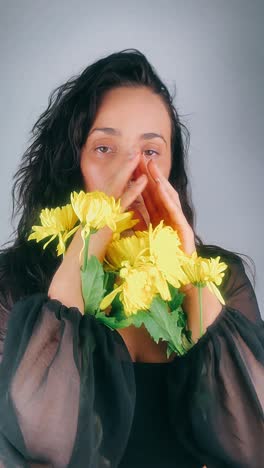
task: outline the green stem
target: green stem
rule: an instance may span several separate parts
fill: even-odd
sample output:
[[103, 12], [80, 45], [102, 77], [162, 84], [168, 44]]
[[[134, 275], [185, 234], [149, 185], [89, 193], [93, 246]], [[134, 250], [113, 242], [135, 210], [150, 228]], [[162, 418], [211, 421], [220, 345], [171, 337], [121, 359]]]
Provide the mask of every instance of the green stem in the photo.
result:
[[83, 262], [83, 271], [85, 271], [87, 266], [88, 256], [89, 243], [90, 237], [90, 232], [89, 235], [86, 237], [84, 245]]
[[202, 314], [202, 288], [200, 284], [198, 286], [199, 299], [199, 303], [200, 319], [200, 338], [203, 334], [203, 322], [202, 317], [203, 319]]

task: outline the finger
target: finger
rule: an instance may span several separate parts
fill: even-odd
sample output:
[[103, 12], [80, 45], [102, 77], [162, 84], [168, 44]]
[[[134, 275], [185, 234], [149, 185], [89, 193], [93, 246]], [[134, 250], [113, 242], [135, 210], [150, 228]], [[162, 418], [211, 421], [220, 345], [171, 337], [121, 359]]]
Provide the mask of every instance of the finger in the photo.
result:
[[160, 203], [159, 196], [157, 192], [156, 182], [154, 182], [147, 168], [148, 161], [147, 161], [141, 157], [138, 165], [135, 171], [135, 174], [146, 174], [148, 178], [148, 183], [144, 190], [142, 194], [145, 204], [153, 221], [159, 217], [160, 209]]
[[185, 229], [187, 221], [182, 210], [180, 201], [178, 193], [174, 189], [163, 175], [153, 160], [148, 163], [147, 167], [151, 178], [156, 181], [156, 188], [155, 192], [160, 199], [159, 204], [162, 202], [162, 204], [169, 216], [171, 224], [174, 229]]
[[148, 183], [144, 190], [142, 196], [143, 194], [144, 201], [149, 211], [152, 222], [155, 227], [159, 224], [162, 219], [167, 222], [168, 217], [166, 209], [166, 206], [164, 206], [163, 199], [160, 192], [160, 187], [157, 187], [157, 184], [151, 180], [149, 175]]
[[115, 198], [119, 198], [122, 194], [127, 185], [129, 180], [138, 164], [140, 155], [139, 151], [138, 153], [134, 153], [133, 157], [125, 159], [123, 164], [118, 166], [113, 178], [109, 184], [108, 192], [110, 191], [109, 195], [113, 195]]
[[[149, 173], [152, 180], [156, 185], [155, 192], [157, 193], [161, 188], [165, 190], [170, 196], [181, 210], [181, 205], [179, 196], [177, 191], [172, 187], [170, 183], [167, 179], [162, 173], [159, 169], [155, 161], [152, 160], [148, 162], [147, 168]], [[152, 186], [153, 188], [153, 183]]]
[[149, 192], [148, 185], [149, 187], [149, 181], [142, 193], [142, 196], [146, 207], [149, 214], [150, 220], [153, 226], [155, 227], [159, 224], [161, 217], [160, 208], [160, 204], [158, 205], [157, 206], [154, 200], [151, 196]]
[[145, 173], [148, 178], [148, 183], [142, 192], [142, 196], [146, 207], [149, 213], [150, 220], [154, 227], [158, 225], [161, 219], [164, 219], [164, 210], [160, 202], [160, 197], [157, 191], [157, 187], [147, 168], [149, 161], [147, 161], [142, 157], [141, 157], [138, 165], [135, 171], [136, 174]]
[[[132, 175], [132, 179], [134, 180], [138, 178], [142, 175], [145, 174], [147, 178], [147, 183], [141, 194], [137, 198], [142, 200], [143, 206], [136, 210], [135, 215], [136, 219], [138, 216], [138, 212], [140, 212], [140, 208], [144, 208], [144, 212], [147, 216], [148, 223], [150, 222], [155, 225], [159, 223], [159, 217], [157, 207], [153, 206], [153, 201], [148, 195], [148, 189], [147, 189], [149, 181], [149, 175], [146, 166], [146, 162], [143, 156], [140, 156], [139, 162], [134, 171]], [[135, 228], [140, 229], [139, 223]], [[132, 206], [132, 211], [134, 208]]]
[[164, 186], [161, 186], [159, 189], [160, 198], [162, 203], [166, 210], [170, 218], [171, 222], [171, 226], [176, 230], [180, 230], [180, 231], [186, 228], [186, 224], [187, 222], [185, 217], [180, 207], [175, 202], [172, 198], [170, 194], [164, 189]]
[[123, 210], [124, 211], [131, 205], [142, 192], [147, 183], [147, 178], [145, 174], [142, 174], [132, 185], [125, 189], [124, 193], [120, 196], [121, 201], [120, 203]]
[[153, 195], [151, 196], [149, 192], [150, 178], [149, 172], [148, 172], [145, 157], [141, 156], [139, 163], [135, 170], [133, 174], [136, 177], [142, 174], [146, 174], [147, 178], [148, 178], [148, 182], [143, 191], [142, 190], [142, 195], [143, 201], [149, 215], [149, 220], [155, 228], [160, 221], [160, 215], [159, 211], [160, 205], [156, 205], [154, 201]]
[[143, 198], [142, 194], [143, 193], [139, 194], [134, 202], [128, 208], [129, 211], [133, 211], [134, 213], [134, 218], [138, 218], [142, 219], [142, 223], [136, 225], [133, 229], [138, 230], [143, 230], [143, 225], [144, 223], [144, 228], [145, 230], [149, 226], [150, 220], [149, 214]]

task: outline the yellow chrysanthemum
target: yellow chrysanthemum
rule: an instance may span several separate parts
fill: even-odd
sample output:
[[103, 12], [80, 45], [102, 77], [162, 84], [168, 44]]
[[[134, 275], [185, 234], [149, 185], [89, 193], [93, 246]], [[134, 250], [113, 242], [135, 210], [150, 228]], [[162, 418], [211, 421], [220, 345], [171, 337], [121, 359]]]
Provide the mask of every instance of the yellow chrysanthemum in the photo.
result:
[[127, 265], [120, 270], [120, 275], [121, 285], [115, 285], [114, 290], [101, 301], [100, 308], [103, 309], [107, 308], [111, 303], [116, 295], [120, 292], [120, 300], [123, 305], [125, 315], [128, 317], [138, 312], [138, 310], [148, 310], [153, 298], [157, 292], [157, 289], [147, 269], [139, 269], [131, 268], [127, 261]]
[[139, 221], [137, 220], [131, 220], [133, 212], [121, 212], [121, 200], [116, 201], [113, 196], [109, 197], [104, 192], [96, 191], [86, 193], [82, 191], [78, 192], [71, 192], [71, 203], [73, 208], [83, 227], [84, 238], [88, 236], [91, 229], [97, 230], [107, 225], [113, 232], [120, 232], [133, 226]]
[[168, 282], [178, 289], [182, 283], [187, 280], [186, 275], [182, 269], [182, 263], [185, 256], [184, 252], [180, 248], [181, 242], [177, 233], [172, 227], [163, 225], [163, 219], [153, 231], [152, 225], [149, 226], [149, 242], [150, 254], [153, 262], [163, 274]]
[[[104, 298], [101, 305], [105, 308], [110, 304], [118, 292], [120, 292], [120, 299], [123, 303], [126, 314], [130, 315], [140, 309], [147, 309], [155, 294], [159, 293], [164, 300], [171, 300], [168, 282], [176, 288], [191, 282], [196, 285], [207, 285], [211, 292], [217, 296], [221, 303], [225, 303], [215, 283], [219, 285], [224, 275], [223, 271], [227, 268], [226, 264], [218, 262], [220, 257], [216, 259], [204, 259], [197, 256], [197, 252], [193, 253], [191, 257], [186, 255], [180, 248], [181, 243], [177, 233], [169, 226], [164, 226], [162, 220], [159, 225], [153, 230], [151, 222], [148, 231], [137, 231], [132, 236], [113, 241], [109, 244], [104, 261], [104, 268], [120, 272], [120, 277], [124, 279], [121, 285], [116, 285], [114, 290]], [[151, 291], [150, 297], [145, 291]], [[141, 277], [141, 284], [137, 282]], [[141, 274], [136, 276], [136, 271]]]
[[151, 285], [153, 290], [157, 293], [159, 293], [162, 298], [162, 299], [166, 301], [171, 300], [171, 296], [167, 281], [165, 277], [161, 271], [155, 266], [146, 265], [146, 266], [148, 273], [149, 282]]
[[198, 257], [196, 250], [189, 259], [186, 259], [183, 265], [183, 269], [188, 277], [189, 283], [196, 285], [207, 286], [210, 291], [217, 297], [222, 304], [226, 304], [219, 290], [215, 285], [216, 284], [219, 286], [222, 282], [224, 272], [229, 266], [225, 263], [220, 261], [220, 255], [215, 258], [206, 258]]
[[139, 221], [139, 219], [132, 219], [134, 215], [134, 212], [132, 211], [131, 211], [123, 213], [123, 214], [127, 215], [122, 218], [116, 220], [116, 229], [113, 235], [113, 239], [120, 239], [120, 234], [125, 230], [133, 228]]
[[45, 249], [49, 243], [53, 241], [57, 237], [59, 238], [59, 242], [57, 246], [57, 254], [58, 256], [64, 253], [66, 248], [65, 244], [67, 239], [78, 229], [79, 225], [75, 226], [78, 219], [70, 203], [67, 205], [53, 209], [46, 208], [41, 211], [40, 216], [41, 225], [35, 225], [31, 227], [34, 232], [29, 235], [28, 240], [35, 240], [38, 242], [48, 237], [51, 237], [49, 241], [44, 244], [43, 249]]
[[183, 254], [179, 247], [181, 243], [177, 234], [170, 226], [163, 226], [163, 220], [161, 223], [153, 230], [150, 223], [148, 231], [136, 231], [132, 236], [113, 241], [108, 246], [104, 261], [106, 270], [108, 269], [118, 271], [128, 262], [129, 266], [135, 268], [148, 270], [148, 276], [152, 271], [152, 279], [151, 283], [156, 292], [159, 292], [161, 296], [165, 301], [171, 298], [167, 282], [171, 283], [175, 287], [179, 288], [183, 281], [189, 282], [187, 277], [181, 267]]
[[155, 293], [152, 289], [150, 285], [148, 280], [148, 276], [146, 271], [140, 271], [132, 269], [127, 275], [123, 284], [123, 287], [120, 295], [120, 299], [124, 307], [124, 311], [127, 316], [134, 314], [139, 310], [147, 310], [149, 307], [153, 297]]
[[[129, 316], [137, 313], [138, 310], [148, 310], [155, 295], [159, 293], [164, 300], [171, 300], [171, 295], [168, 286], [168, 284], [160, 271], [154, 266], [148, 263], [139, 265], [137, 268], [132, 268], [128, 261], [123, 261], [122, 266], [120, 270], [119, 283], [114, 285], [114, 290], [105, 297], [100, 304], [100, 308], [103, 309], [107, 308], [111, 303], [117, 294], [120, 292], [120, 299], [123, 305], [125, 314]], [[121, 280], [121, 285], [119, 284]]]
[[144, 263], [145, 259], [148, 259], [149, 253], [149, 248], [148, 237], [139, 235], [140, 231], [136, 231], [134, 235], [116, 240], [112, 241], [108, 246], [104, 260], [106, 268], [114, 270], [119, 270], [122, 266], [122, 262], [127, 261], [132, 266], [136, 266], [140, 261]]

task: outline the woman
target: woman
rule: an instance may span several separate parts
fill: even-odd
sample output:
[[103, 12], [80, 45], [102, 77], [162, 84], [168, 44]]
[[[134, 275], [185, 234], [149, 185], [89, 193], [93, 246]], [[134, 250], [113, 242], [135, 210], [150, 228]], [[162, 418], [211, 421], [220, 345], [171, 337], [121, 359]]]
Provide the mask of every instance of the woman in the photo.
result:
[[[3, 249], [1, 257], [1, 290], [0, 441], [0, 466], [5, 467], [146, 467], [202, 467], [205, 463], [208, 468], [239, 467], [259, 468], [263, 466], [263, 389], [264, 339], [263, 326], [255, 294], [239, 256], [217, 246], [205, 246], [194, 231], [193, 210], [189, 201], [183, 138], [184, 128], [173, 105], [169, 92], [143, 54], [134, 49], [119, 52], [99, 60], [85, 69], [81, 75], [67, 82], [53, 93], [47, 109], [33, 127], [33, 142], [25, 154], [13, 188], [13, 198], [17, 192], [17, 209], [22, 212], [13, 246]], [[199, 339], [197, 290], [189, 285], [182, 288], [185, 294], [184, 306], [195, 343], [185, 356], [173, 355], [167, 360], [164, 342], [155, 343], [144, 328], [131, 327], [114, 332], [90, 315], [85, 315], [81, 292], [79, 254], [82, 246], [80, 232], [76, 232], [62, 261], [58, 259], [51, 243], [44, 252], [41, 245], [27, 241], [32, 225], [36, 224], [41, 208], [67, 204], [71, 190], [100, 190], [121, 199], [123, 210], [132, 209], [141, 222], [134, 229], [144, 229], [151, 221], [155, 227], [162, 218], [178, 231], [184, 251], [189, 254], [196, 250], [199, 255], [206, 257], [219, 255], [229, 266], [220, 288], [226, 303], [224, 308], [207, 288], [203, 288], [204, 335]], [[113, 235], [109, 228], [103, 228], [91, 237], [89, 252], [102, 260]], [[129, 230], [122, 235], [132, 235]]]

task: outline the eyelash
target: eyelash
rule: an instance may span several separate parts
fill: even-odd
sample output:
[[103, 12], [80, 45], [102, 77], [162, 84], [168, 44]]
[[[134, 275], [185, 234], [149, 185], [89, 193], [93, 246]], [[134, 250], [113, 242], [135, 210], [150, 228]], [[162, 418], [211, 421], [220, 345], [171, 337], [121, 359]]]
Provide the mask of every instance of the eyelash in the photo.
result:
[[[101, 145], [95, 148], [96, 152], [99, 148], [110, 148], [109, 146], [105, 145]], [[156, 155], [160, 155], [159, 154], [156, 150], [150, 149], [144, 151], [150, 151], [156, 154]], [[99, 152], [99, 154], [107, 154], [104, 152]], [[151, 157], [154, 155], [149, 155], [147, 156]]]

